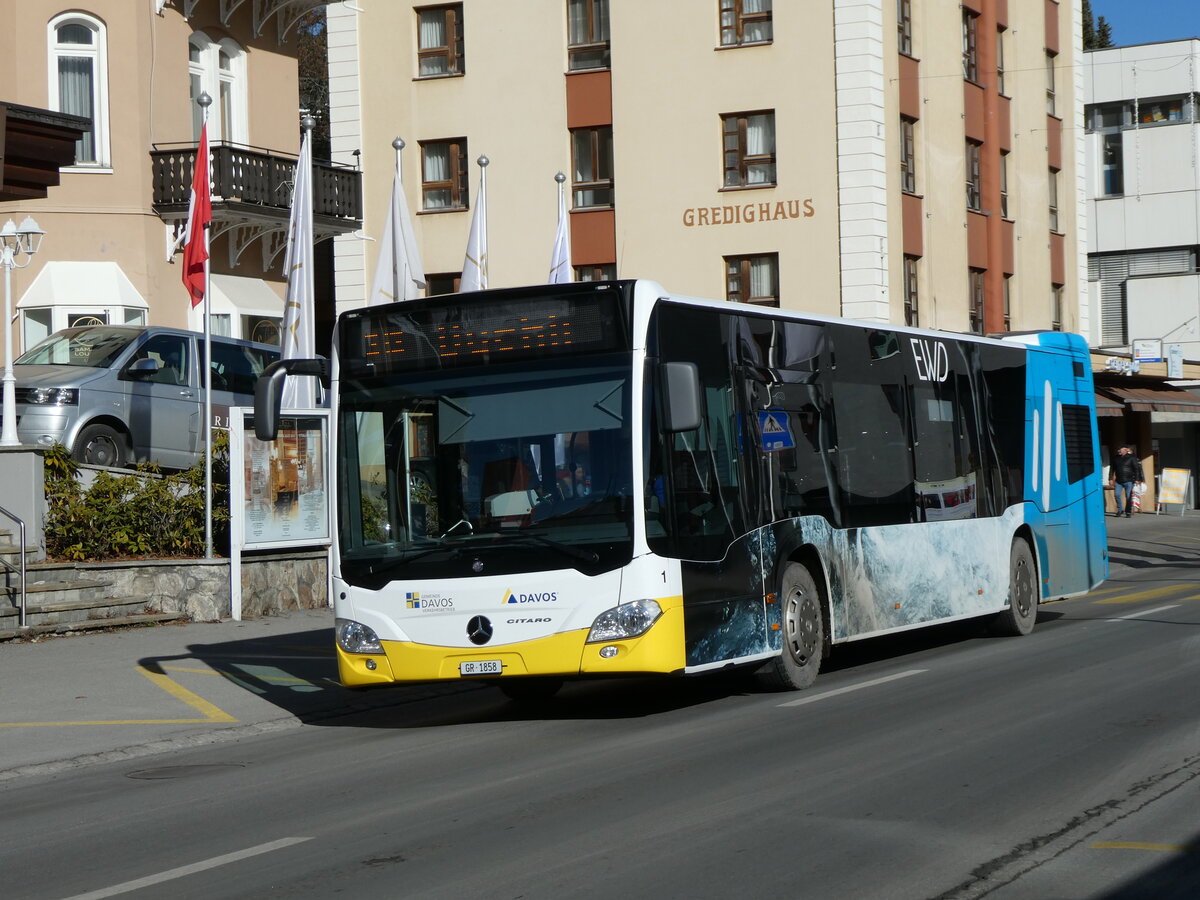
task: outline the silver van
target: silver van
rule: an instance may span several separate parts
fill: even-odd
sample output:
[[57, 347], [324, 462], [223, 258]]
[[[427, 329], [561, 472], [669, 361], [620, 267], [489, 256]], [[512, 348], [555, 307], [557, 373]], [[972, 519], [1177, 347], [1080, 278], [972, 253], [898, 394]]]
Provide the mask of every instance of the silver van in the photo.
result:
[[[122, 468], [134, 461], [153, 461], [169, 468], [186, 468], [198, 461], [205, 442], [201, 428], [205, 391], [202, 380], [203, 334], [165, 327], [97, 325], [69, 328], [55, 333], [14, 360], [19, 440], [25, 444], [46, 446], [62, 442], [78, 462]], [[215, 336], [211, 340], [212, 402], [217, 426], [230, 406], [252, 406], [255, 381], [260, 372], [279, 357], [279, 347]]]

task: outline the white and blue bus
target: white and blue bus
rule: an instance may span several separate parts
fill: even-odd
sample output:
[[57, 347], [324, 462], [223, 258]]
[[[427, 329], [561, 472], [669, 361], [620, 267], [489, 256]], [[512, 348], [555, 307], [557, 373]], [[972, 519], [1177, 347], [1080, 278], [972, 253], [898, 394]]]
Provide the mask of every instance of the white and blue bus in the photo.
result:
[[[338, 318], [329, 370], [334, 434], [336, 528], [333, 581], [339, 675], [348, 687], [435, 680], [492, 679], [511, 696], [546, 696], [569, 677], [698, 673], [731, 667], [755, 667], [774, 688], [805, 688], [836, 645], [944, 622], [987, 617], [1004, 633], [1028, 634], [1042, 602], [1088, 592], [1107, 576], [1106, 536], [1088, 348], [1077, 335], [1048, 332], [991, 339], [673, 296], [656, 283], [641, 280], [542, 286], [436, 297], [350, 311]], [[259, 438], [274, 437], [284, 373], [327, 375], [324, 361], [279, 362], [259, 382], [255, 418]]]

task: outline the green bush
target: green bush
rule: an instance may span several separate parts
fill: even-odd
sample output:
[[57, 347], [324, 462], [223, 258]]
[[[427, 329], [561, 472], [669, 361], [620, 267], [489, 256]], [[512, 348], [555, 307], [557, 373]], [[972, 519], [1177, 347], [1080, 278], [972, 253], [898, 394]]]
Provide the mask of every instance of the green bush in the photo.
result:
[[[163, 476], [154, 464], [138, 464], [136, 474], [115, 476], [101, 471], [91, 487], [84, 491], [77, 478], [78, 468], [65, 445], [55, 445], [46, 452], [44, 471], [48, 510], [45, 532], [48, 557], [55, 559], [88, 561], [138, 557], [158, 558], [199, 557], [205, 555], [204, 491], [204, 460], [187, 470]], [[213, 539], [215, 552], [229, 554], [228, 435], [218, 430], [214, 435], [213, 458]]]

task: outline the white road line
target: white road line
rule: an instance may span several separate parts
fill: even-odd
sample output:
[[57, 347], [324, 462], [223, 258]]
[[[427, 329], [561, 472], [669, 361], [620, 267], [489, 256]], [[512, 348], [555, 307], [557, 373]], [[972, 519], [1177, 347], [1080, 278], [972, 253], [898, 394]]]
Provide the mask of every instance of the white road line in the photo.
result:
[[284, 848], [314, 839], [311, 837], [293, 837], [282, 839], [192, 864], [106, 888], [74, 896], [66, 900], [99, 900], [158, 884]]
[[925, 669], [910, 670], [872, 680], [828, 691], [779, 704], [780, 707], [794, 707], [808, 704], [829, 698], [901, 679], [926, 672], [926, 668]]
[[1110, 618], [1106, 621], [1114, 622], [1146, 616], [1177, 608], [1180, 604], [1169, 605], [1141, 611], [1133, 612], [1123, 616]]

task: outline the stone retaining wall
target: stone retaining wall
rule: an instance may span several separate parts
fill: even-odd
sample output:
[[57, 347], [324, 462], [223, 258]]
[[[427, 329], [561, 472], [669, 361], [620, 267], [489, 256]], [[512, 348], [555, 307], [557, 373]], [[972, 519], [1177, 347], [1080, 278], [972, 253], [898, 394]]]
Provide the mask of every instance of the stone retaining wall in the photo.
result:
[[[228, 559], [189, 559], [185, 560], [141, 560], [88, 563], [41, 564], [30, 570], [29, 580], [78, 579], [108, 581], [107, 594], [127, 602], [143, 602], [147, 612], [185, 613], [192, 621], [214, 621], [232, 615], [229, 585], [230, 564]], [[326, 552], [322, 550], [272, 551], [242, 556], [242, 618], [257, 618], [282, 614], [291, 610], [324, 608], [329, 605], [326, 572]]]

